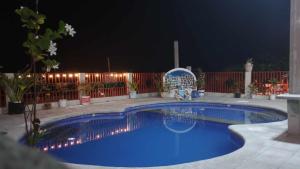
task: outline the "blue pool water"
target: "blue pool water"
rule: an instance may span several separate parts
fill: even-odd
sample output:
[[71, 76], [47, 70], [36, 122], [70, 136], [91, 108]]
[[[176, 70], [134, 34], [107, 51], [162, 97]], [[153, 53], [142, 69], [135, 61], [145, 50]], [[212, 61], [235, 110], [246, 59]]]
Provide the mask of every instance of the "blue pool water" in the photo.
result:
[[220, 104], [200, 103], [168, 103], [134, 107], [120, 113], [98, 114], [85, 115], [61, 120], [44, 126], [45, 133], [43, 137], [36, 146], [64, 162], [83, 164], [120, 167], [139, 167], [160, 166], [176, 164], [212, 158], [233, 152], [243, 146], [244, 142], [242, 138], [231, 132], [228, 128], [229, 124], [257, 123], [278, 121], [286, 119], [286, 114], [275, 110], [252, 107]]

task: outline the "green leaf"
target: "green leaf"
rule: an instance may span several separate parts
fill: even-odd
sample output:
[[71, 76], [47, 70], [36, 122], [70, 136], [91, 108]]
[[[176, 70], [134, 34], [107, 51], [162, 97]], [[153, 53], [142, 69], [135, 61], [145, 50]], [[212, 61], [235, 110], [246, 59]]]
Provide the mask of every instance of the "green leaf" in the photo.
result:
[[49, 47], [50, 43], [50, 39], [48, 37], [42, 36], [39, 40], [38, 38], [36, 45], [42, 50], [47, 50]]
[[39, 14], [41, 15], [37, 15], [37, 22], [40, 26], [41, 25], [45, 23], [46, 16], [44, 15]]

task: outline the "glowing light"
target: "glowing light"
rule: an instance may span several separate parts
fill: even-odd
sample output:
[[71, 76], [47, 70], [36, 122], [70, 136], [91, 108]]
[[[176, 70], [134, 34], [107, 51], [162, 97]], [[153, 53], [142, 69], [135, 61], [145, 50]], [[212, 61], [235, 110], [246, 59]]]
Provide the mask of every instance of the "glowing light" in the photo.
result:
[[27, 75], [28, 78], [32, 77], [30, 76], [32, 75]]
[[53, 145], [49, 148], [54, 149], [55, 149], [55, 145]]
[[118, 77], [118, 75], [116, 74], [113, 76]]
[[85, 77], [89, 77], [88, 73], [87, 75], [86, 73]]
[[60, 75], [61, 74], [56, 74], [56, 78], [57, 76], [59, 79]]
[[97, 74], [94, 76], [99, 77], [99, 74]]
[[96, 138], [99, 139], [100, 137], [99, 133], [97, 136], [96, 134]]
[[74, 145], [74, 141], [72, 141], [71, 140], [70, 145]]
[[69, 74], [69, 78], [72, 78], [73, 76], [73, 74]]
[[77, 140], [76, 143], [76, 144], [80, 144], [81, 142], [81, 140]]
[[113, 77], [114, 76], [111, 72], [110, 76]]
[[79, 77], [79, 74], [75, 74], [75, 77]]
[[53, 75], [50, 75], [47, 77], [52, 78], [53, 78]]
[[48, 151], [48, 147], [44, 147], [43, 150], [44, 151]]
[[68, 147], [68, 143], [66, 143], [65, 142], [64, 147]]
[[69, 140], [67, 141], [72, 141], [76, 139], [72, 137], [67, 139]]
[[102, 95], [104, 95], [104, 93], [99, 93]]
[[44, 78], [47, 76], [43, 75], [41, 76]]
[[60, 144], [56, 147], [61, 148], [63, 146]]
[[20, 76], [19, 74], [18, 78], [22, 78], [21, 74]]
[[67, 75], [65, 74], [61, 75], [64, 77], [67, 77]]

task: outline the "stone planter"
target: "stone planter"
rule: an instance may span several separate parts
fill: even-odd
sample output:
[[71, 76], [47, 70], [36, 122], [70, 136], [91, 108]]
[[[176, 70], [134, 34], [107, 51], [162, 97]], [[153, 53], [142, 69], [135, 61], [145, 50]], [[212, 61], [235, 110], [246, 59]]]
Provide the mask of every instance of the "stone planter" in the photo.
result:
[[130, 99], [134, 99], [137, 98], [137, 92], [135, 91], [130, 91], [129, 96]]
[[200, 97], [204, 96], [205, 92], [205, 90], [198, 90], [199, 95]]
[[275, 94], [271, 94], [269, 97], [270, 100], [276, 100], [276, 95]]
[[241, 98], [241, 93], [234, 93], [234, 98]]
[[59, 107], [67, 107], [67, 99], [60, 99], [58, 102]]
[[257, 99], [258, 98], [256, 94], [251, 94], [249, 95], [250, 99]]
[[80, 99], [80, 104], [83, 105], [89, 105], [91, 101], [91, 97], [89, 96], [81, 96]]
[[16, 102], [8, 102], [8, 114], [21, 114], [25, 112], [25, 107], [24, 103]]
[[253, 64], [251, 63], [246, 63], [245, 66], [245, 71], [248, 72], [252, 72], [253, 66]]

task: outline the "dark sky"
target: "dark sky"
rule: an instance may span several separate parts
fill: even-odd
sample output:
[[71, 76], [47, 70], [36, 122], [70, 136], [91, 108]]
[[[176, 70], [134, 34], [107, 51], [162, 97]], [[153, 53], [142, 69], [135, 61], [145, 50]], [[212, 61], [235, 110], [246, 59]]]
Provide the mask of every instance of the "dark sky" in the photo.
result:
[[[265, 67], [269, 64], [274, 65], [277, 70], [287, 69], [289, 50], [289, 0], [168, 0], [110, 0], [104, 1], [86, 0], [82, 1], [40, 0], [39, 6], [40, 12], [47, 16], [47, 26], [55, 27], [57, 22], [61, 19], [74, 26], [77, 32], [75, 37], [62, 40], [58, 42], [58, 53], [57, 60], [61, 62], [61, 71], [99, 72], [107, 70], [106, 57], [110, 57], [112, 71], [133, 71], [138, 72], [167, 71], [173, 67], [173, 40], [179, 40], [180, 48], [180, 66], [184, 67], [190, 64], [193, 68], [201, 67], [206, 71], [218, 71], [240, 69], [248, 57], [253, 57], [257, 68], [260, 66]], [[28, 56], [24, 55], [24, 50], [21, 45], [25, 38], [25, 34], [18, 17], [13, 11], [20, 6], [33, 6], [34, 0], [11, 0], [0, 6], [1, 18], [1, 32], [3, 36], [1, 46], [1, 63], [3, 72], [10, 72], [20, 70], [28, 61]]]

